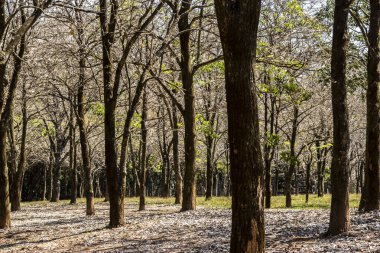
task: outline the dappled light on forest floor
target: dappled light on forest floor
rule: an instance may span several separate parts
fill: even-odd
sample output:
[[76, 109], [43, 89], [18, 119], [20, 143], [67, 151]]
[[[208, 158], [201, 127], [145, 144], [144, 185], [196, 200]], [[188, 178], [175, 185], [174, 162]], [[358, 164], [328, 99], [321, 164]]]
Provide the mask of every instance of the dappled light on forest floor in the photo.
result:
[[[225, 209], [200, 207], [194, 212], [179, 212], [180, 206], [165, 204], [148, 205], [146, 211], [138, 212], [136, 204], [129, 202], [126, 206], [126, 226], [111, 230], [106, 228], [108, 221], [108, 203], [96, 202], [96, 216], [85, 217], [85, 204], [68, 205], [61, 203], [56, 204], [43, 202], [23, 204], [23, 210], [12, 214], [13, 221], [11, 229], [0, 234], [0, 252], [169, 252], [229, 252], [230, 224], [231, 210]], [[351, 210], [353, 231], [341, 236], [326, 238], [319, 237], [327, 229], [329, 210], [305, 210], [271, 209], [266, 211], [266, 232], [267, 252], [375, 252], [380, 249], [380, 213], [358, 214], [355, 209]]]

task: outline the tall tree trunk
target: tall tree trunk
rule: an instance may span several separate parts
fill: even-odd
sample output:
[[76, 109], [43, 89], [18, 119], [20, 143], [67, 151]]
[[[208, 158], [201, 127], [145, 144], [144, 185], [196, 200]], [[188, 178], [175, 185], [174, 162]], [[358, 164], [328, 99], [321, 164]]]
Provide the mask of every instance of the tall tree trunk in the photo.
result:
[[140, 193], [139, 209], [140, 211], [145, 210], [145, 206], [146, 184], [146, 176], [147, 172], [146, 165], [147, 161], [146, 157], [147, 147], [147, 129], [146, 125], [147, 117], [147, 94], [146, 89], [145, 87], [144, 91], [142, 103], [142, 110], [141, 131], [141, 137], [142, 147], [140, 165], [140, 181], [139, 179], [140, 184], [139, 195]]
[[[80, 56], [79, 67], [79, 84], [77, 92], [77, 98], [78, 122], [80, 137], [81, 149], [82, 159], [82, 163], [84, 174], [85, 191], [86, 201], [86, 215], [95, 215], [94, 198], [94, 193], [92, 179], [92, 172], [90, 159], [89, 148], [89, 144], [88, 140], [86, 126], [85, 124], [84, 101], [85, 71], [86, 64], [85, 61], [85, 50], [81, 44], [79, 52]], [[79, 29], [80, 40], [82, 40], [81, 36], [83, 33], [83, 28]]]
[[260, 143], [258, 112], [254, 72], [256, 54], [257, 34], [261, 1], [257, 0], [245, 0], [237, 1], [215, 0], [215, 6], [220, 34], [224, 53], [228, 120], [228, 134], [230, 146], [231, 175], [232, 185], [232, 226], [230, 252], [246, 253], [251, 252], [264, 252], [265, 245], [264, 220], [263, 175], [263, 167]]
[[112, 45], [114, 41], [114, 33], [116, 25], [115, 15], [117, 14], [117, 1], [113, 1], [110, 3], [111, 7], [111, 14], [110, 21], [108, 21], [108, 5], [106, 0], [99, 0], [100, 12], [99, 16], [101, 29], [102, 49], [103, 79], [105, 115], [104, 118], [105, 150], [105, 161], [110, 207], [110, 220], [109, 227], [113, 228], [121, 226], [125, 224], [124, 213], [124, 201], [123, 176], [121, 174], [117, 165], [117, 160], [115, 124], [115, 113], [117, 97], [117, 94], [113, 92], [112, 81], [113, 74]]
[[184, 142], [185, 150], [185, 163], [183, 192], [182, 211], [195, 210], [196, 208], [196, 191], [195, 168], [195, 119], [194, 98], [193, 75], [192, 63], [190, 49], [190, 33], [191, 28], [189, 20], [189, 12], [192, 4], [192, 0], [182, 0], [179, 15], [178, 29], [180, 33], [181, 63], [181, 74], [184, 91], [184, 99], [185, 109], [184, 114], [185, 136]]
[[368, 53], [368, 62], [367, 67], [368, 77], [367, 100], [367, 128], [365, 173], [366, 181], [366, 185], [365, 194], [363, 194], [363, 199], [364, 211], [379, 210], [380, 204], [380, 191], [379, 187], [380, 173], [379, 154], [380, 150], [380, 34], [380, 0], [370, 0], [370, 23], [368, 37], [369, 44]]
[[331, 62], [331, 76], [332, 82], [331, 86], [332, 98], [333, 124], [333, 144], [331, 174], [331, 189], [332, 197], [329, 229], [327, 234], [334, 235], [342, 233], [350, 230], [349, 197], [349, 150], [350, 144], [347, 100], [346, 89], [346, 58], [348, 43], [347, 24], [349, 8], [352, 0], [336, 0], [335, 4], [333, 34], [333, 38]]

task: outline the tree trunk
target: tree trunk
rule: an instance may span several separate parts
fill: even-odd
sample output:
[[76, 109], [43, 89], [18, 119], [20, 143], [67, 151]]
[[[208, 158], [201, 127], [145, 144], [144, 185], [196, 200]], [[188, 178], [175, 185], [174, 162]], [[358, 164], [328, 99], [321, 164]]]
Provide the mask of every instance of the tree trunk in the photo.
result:
[[228, 120], [228, 134], [230, 146], [231, 175], [232, 185], [232, 226], [230, 252], [246, 253], [251, 252], [264, 252], [265, 244], [264, 222], [263, 173], [263, 167], [260, 143], [258, 112], [254, 72], [256, 54], [257, 34], [261, 1], [257, 0], [242, 0], [238, 2], [233, 1], [215, 0], [215, 6], [220, 34], [224, 53]]
[[14, 178], [13, 179], [11, 191], [11, 197], [13, 194], [13, 198], [11, 198], [11, 211], [17, 211], [21, 210], [21, 200], [22, 182], [24, 174], [25, 168], [25, 159], [26, 141], [28, 118], [26, 104], [26, 94], [25, 83], [23, 86], [22, 97], [23, 97], [22, 114], [22, 128], [21, 145], [20, 150], [19, 161], [17, 167], [17, 171]]
[[53, 152], [54, 151], [50, 150], [49, 159], [49, 164], [47, 174], [47, 194], [46, 198], [49, 202], [51, 200], [52, 196], [52, 192], [53, 186], [52, 181], [53, 183], [53, 160], [54, 160], [53, 156]]
[[379, 210], [380, 204], [380, 191], [379, 187], [380, 171], [379, 157], [380, 139], [380, 35], [380, 0], [370, 0], [370, 23], [368, 37], [369, 44], [368, 53], [368, 62], [367, 66], [368, 76], [367, 101], [367, 129], [365, 175], [367, 184], [363, 198], [364, 211], [368, 211]]
[[332, 196], [331, 205], [330, 222], [327, 234], [334, 235], [342, 233], [350, 230], [349, 197], [349, 151], [350, 143], [348, 119], [348, 113], [346, 93], [346, 56], [348, 44], [347, 23], [350, 4], [352, 0], [336, 0], [335, 4], [333, 34], [333, 40], [331, 62], [331, 76], [332, 82], [331, 86], [332, 98], [333, 124], [333, 147], [331, 173], [331, 190]]
[[299, 109], [297, 105], [293, 105], [293, 113], [292, 132], [291, 137], [289, 141], [290, 141], [290, 145], [289, 162], [289, 167], [285, 174], [285, 187], [286, 203], [286, 207], [289, 208], [292, 206], [292, 201], [291, 197], [292, 191], [292, 187], [291, 183], [293, 175], [295, 171], [297, 163], [297, 158], [295, 152], [295, 148], [297, 135], [298, 123]]
[[306, 167], [306, 184], [305, 195], [306, 193], [305, 200], [306, 205], [309, 201], [310, 185], [310, 180], [311, 168], [313, 159], [311, 156], [307, 162]]
[[[102, 49], [103, 78], [104, 98], [105, 114], [104, 118], [105, 150], [105, 161], [110, 207], [110, 220], [109, 227], [113, 228], [121, 226], [125, 224], [124, 213], [124, 201], [123, 176], [117, 165], [117, 161], [115, 123], [115, 114], [117, 94], [113, 93], [113, 88], [111, 84], [113, 75], [112, 44], [115, 36], [111, 30], [115, 31], [116, 22], [113, 16], [110, 24], [108, 21], [108, 5], [106, 0], [99, 0], [100, 12], [99, 16], [101, 29]], [[112, 14], [115, 15], [117, 11], [117, 6], [112, 5]]]
[[172, 140], [173, 144], [173, 163], [175, 175], [175, 204], [179, 204], [181, 203], [182, 191], [182, 175], [179, 164], [179, 144], [178, 121], [177, 110], [176, 106], [173, 101], [172, 109], [173, 127], [173, 136]]
[[[81, 148], [82, 159], [82, 163], [84, 174], [85, 193], [86, 199], [86, 215], [95, 215], [94, 200], [94, 193], [92, 181], [92, 172], [90, 160], [89, 149], [89, 145], [85, 123], [84, 106], [84, 97], [85, 75], [85, 66], [86, 68], [85, 59], [85, 52], [83, 47], [81, 44], [79, 55], [80, 53], [80, 60], [79, 64], [80, 68], [79, 79], [79, 84], [77, 92], [77, 96], [78, 106], [77, 104], [78, 115], [77, 119], [79, 128]], [[82, 31], [78, 33], [79, 35], [83, 34], [83, 28], [77, 30]], [[80, 35], [80, 40], [83, 40]]]
[[140, 193], [139, 209], [140, 211], [145, 210], [145, 206], [146, 184], [146, 176], [147, 172], [146, 165], [147, 161], [146, 157], [147, 147], [147, 129], [146, 125], [147, 117], [147, 96], [146, 87], [144, 90], [142, 105], [142, 110], [141, 131], [141, 136], [142, 148], [140, 164], [140, 181], [139, 179], [140, 184], [139, 195]]
[[189, 20], [189, 12], [192, 4], [191, 0], [186, 1], [182, 0], [179, 15], [178, 29], [180, 33], [181, 63], [181, 74], [184, 91], [184, 99], [185, 109], [184, 114], [185, 136], [184, 140], [185, 152], [185, 163], [183, 192], [182, 211], [195, 210], [196, 208], [196, 201], [195, 158], [195, 120], [194, 97], [193, 77], [191, 56], [190, 49], [190, 33], [191, 28]]
[[206, 138], [207, 150], [207, 158], [206, 177], [206, 200], [211, 200], [212, 196], [213, 182], [213, 175], [212, 156], [212, 150], [213, 140], [211, 136], [207, 136]]
[[77, 159], [76, 150], [77, 152], [76, 147], [75, 128], [72, 121], [72, 123], [70, 127], [70, 154], [69, 160], [70, 158], [70, 165], [71, 181], [70, 190], [71, 188], [70, 197], [70, 204], [74, 204], [77, 203], [77, 186], [78, 182], [77, 175], [77, 168], [76, 157]]
[[7, 140], [6, 133], [6, 128], [3, 122], [0, 121], [0, 201], [0, 229], [5, 229], [9, 228], [11, 224], [10, 215], [9, 191], [8, 172], [7, 160], [6, 149], [7, 143], [6, 138]]
[[61, 153], [57, 151], [55, 151], [54, 154], [54, 164], [52, 168], [53, 172], [52, 178], [53, 176], [52, 185], [52, 195], [50, 201], [51, 202], [58, 202], [60, 198], [60, 186], [61, 166]]

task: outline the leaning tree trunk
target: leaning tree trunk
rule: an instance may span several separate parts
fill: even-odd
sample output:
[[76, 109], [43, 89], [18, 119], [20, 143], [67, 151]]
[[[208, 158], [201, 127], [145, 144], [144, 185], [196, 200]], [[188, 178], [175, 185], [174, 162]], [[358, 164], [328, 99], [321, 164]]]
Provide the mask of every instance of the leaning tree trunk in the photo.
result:
[[365, 175], [365, 194], [363, 194], [362, 203], [364, 211], [378, 210], [380, 205], [380, 191], [379, 187], [380, 171], [379, 157], [380, 139], [380, 44], [380, 0], [370, 0], [370, 23], [368, 37], [369, 44], [368, 51], [368, 63], [367, 67], [368, 77], [367, 100], [367, 129]]
[[232, 224], [230, 252], [264, 252], [265, 244], [264, 222], [263, 173], [262, 157], [260, 143], [258, 112], [254, 72], [256, 54], [257, 34], [261, 1], [257, 0], [245, 0], [237, 1], [216, 0], [215, 5], [219, 29], [224, 53], [228, 120], [228, 134], [230, 146], [231, 175], [232, 187]]
[[327, 234], [334, 235], [350, 230], [349, 197], [349, 149], [350, 145], [348, 113], [346, 89], [346, 64], [348, 41], [347, 26], [348, 14], [351, 0], [336, 0], [335, 5], [333, 34], [333, 38], [331, 62], [331, 81], [333, 124], [333, 144], [331, 174], [331, 190], [332, 196], [329, 228]]

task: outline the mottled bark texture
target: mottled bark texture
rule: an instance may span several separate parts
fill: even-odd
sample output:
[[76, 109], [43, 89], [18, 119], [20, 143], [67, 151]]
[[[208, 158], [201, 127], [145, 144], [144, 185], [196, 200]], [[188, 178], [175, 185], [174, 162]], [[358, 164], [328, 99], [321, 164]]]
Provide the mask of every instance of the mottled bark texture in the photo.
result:
[[346, 67], [348, 42], [347, 25], [348, 16], [351, 0], [336, 0], [335, 4], [331, 64], [331, 84], [332, 100], [333, 122], [333, 143], [331, 173], [331, 190], [332, 196], [329, 228], [327, 234], [334, 235], [342, 233], [350, 230], [349, 197], [349, 152], [350, 144], [346, 84]]
[[232, 187], [232, 226], [230, 248], [230, 252], [238, 253], [249, 252], [264, 252], [265, 244], [264, 221], [263, 172], [263, 166], [260, 142], [257, 100], [254, 73], [257, 39], [257, 34], [261, 2], [257, 0], [240, 0], [236, 1], [216, 0], [215, 5], [218, 23], [224, 55], [228, 120], [228, 134], [230, 146], [231, 175]]

